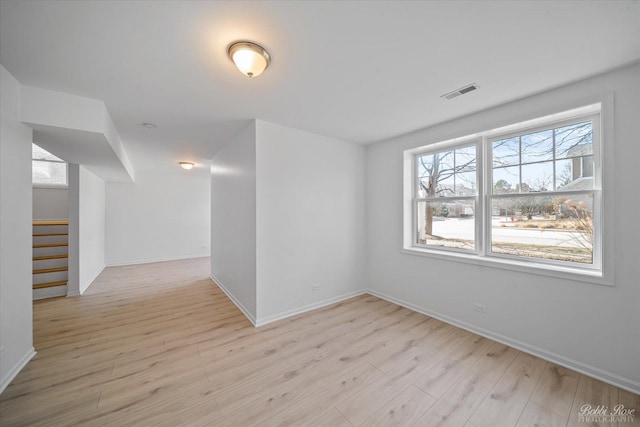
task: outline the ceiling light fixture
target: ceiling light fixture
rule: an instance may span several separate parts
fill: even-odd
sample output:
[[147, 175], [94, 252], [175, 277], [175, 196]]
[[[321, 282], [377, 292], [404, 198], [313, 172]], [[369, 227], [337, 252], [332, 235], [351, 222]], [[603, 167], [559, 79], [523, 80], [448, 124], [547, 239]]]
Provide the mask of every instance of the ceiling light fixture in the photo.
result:
[[152, 123], [142, 123], [141, 126], [149, 130], [152, 130], [157, 128], [157, 125], [156, 125]]
[[241, 72], [251, 78], [260, 75], [269, 65], [271, 59], [269, 53], [261, 46], [255, 43], [247, 41], [239, 41], [231, 44], [228, 49], [228, 56], [234, 63]]
[[182, 161], [181, 161], [177, 163], [179, 163], [179, 164], [183, 169], [188, 170], [192, 169], [194, 167], [194, 163], [190, 162]]

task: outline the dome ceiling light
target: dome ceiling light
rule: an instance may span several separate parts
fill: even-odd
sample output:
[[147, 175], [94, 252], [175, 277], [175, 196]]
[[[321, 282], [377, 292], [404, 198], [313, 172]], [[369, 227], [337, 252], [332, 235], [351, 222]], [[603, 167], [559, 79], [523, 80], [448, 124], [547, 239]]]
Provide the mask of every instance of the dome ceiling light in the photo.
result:
[[251, 78], [259, 75], [269, 66], [271, 58], [268, 52], [261, 46], [255, 43], [247, 41], [238, 41], [231, 44], [228, 49], [228, 56], [242, 73]]
[[179, 164], [183, 169], [188, 170], [192, 169], [194, 167], [194, 163], [190, 162], [182, 161], [181, 161], [177, 163], [179, 163]]

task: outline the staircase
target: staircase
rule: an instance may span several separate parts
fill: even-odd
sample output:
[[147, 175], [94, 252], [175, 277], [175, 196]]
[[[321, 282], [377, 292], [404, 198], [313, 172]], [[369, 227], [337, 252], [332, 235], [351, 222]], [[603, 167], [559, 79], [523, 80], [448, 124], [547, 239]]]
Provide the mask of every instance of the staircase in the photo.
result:
[[64, 220], [54, 221], [33, 221], [33, 300], [67, 295], [68, 269], [68, 221]]

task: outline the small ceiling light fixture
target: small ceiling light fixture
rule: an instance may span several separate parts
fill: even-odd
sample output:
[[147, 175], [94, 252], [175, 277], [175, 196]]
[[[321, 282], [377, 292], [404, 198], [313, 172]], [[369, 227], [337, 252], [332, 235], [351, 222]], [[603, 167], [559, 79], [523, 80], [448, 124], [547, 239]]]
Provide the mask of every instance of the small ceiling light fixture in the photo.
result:
[[157, 128], [157, 125], [156, 125], [152, 123], [145, 123], [147, 122], [143, 123], [142, 122], [141, 126], [149, 130], [152, 130]]
[[255, 43], [247, 41], [238, 41], [231, 44], [228, 49], [228, 56], [234, 63], [241, 72], [251, 78], [259, 75], [268, 67], [271, 59], [269, 53], [261, 46]]
[[194, 167], [194, 163], [190, 162], [182, 161], [181, 161], [177, 163], [179, 163], [179, 164], [183, 169], [188, 170], [192, 169]]

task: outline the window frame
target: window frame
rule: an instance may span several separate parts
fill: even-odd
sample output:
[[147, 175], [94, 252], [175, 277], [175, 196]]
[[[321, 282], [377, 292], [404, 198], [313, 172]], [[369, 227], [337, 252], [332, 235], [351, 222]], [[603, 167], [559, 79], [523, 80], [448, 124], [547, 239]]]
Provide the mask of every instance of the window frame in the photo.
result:
[[[534, 126], [523, 128], [513, 132], [495, 134], [490, 137], [483, 138], [483, 148], [486, 152], [487, 161], [483, 163], [486, 186], [484, 188], [484, 236], [486, 244], [480, 254], [484, 256], [526, 261], [557, 266], [567, 266], [575, 268], [599, 271], [602, 269], [601, 236], [602, 211], [601, 206], [602, 200], [601, 193], [601, 130], [600, 123], [601, 113], [587, 113], [569, 118], [547, 122]], [[591, 264], [567, 261], [502, 254], [493, 252], [492, 228], [489, 223], [491, 216], [492, 200], [503, 198], [523, 197], [588, 195], [593, 195], [593, 237], [592, 260]], [[556, 190], [556, 175], [554, 171], [553, 179], [554, 191], [493, 194], [493, 142], [547, 130], [551, 130], [587, 121], [591, 121], [592, 125], [592, 155], [594, 164], [593, 189], [587, 190]], [[520, 168], [520, 182], [522, 178], [522, 165], [541, 163], [543, 162], [522, 163], [522, 152], [520, 147], [520, 158], [517, 164]], [[557, 162], [554, 143], [552, 162]]]
[[[417, 236], [419, 232], [418, 227], [418, 203], [423, 202], [427, 203], [434, 200], [442, 202], [449, 200], [474, 200], [474, 222], [475, 224], [474, 240], [475, 251], [471, 250], [423, 244], [414, 241], [414, 247], [462, 253], [463, 254], [477, 254], [482, 244], [483, 235], [479, 226], [482, 215], [476, 215], [481, 207], [480, 200], [483, 176], [482, 175], [479, 161], [482, 157], [482, 139], [475, 138], [466, 140], [459, 141], [454, 144], [436, 149], [430, 149], [419, 151], [413, 154], [413, 192], [412, 209], [413, 235]], [[473, 196], [468, 196], [418, 197], [419, 189], [417, 183], [419, 178], [417, 173], [419, 158], [423, 156], [461, 148], [471, 147], [476, 146], [476, 194]]]
[[[606, 198], [608, 207], [605, 208], [604, 181], [612, 179], [611, 175], [605, 178], [604, 161], [611, 162], [611, 148], [606, 160], [602, 142], [606, 136], [612, 140], [613, 131], [612, 125], [613, 93], [568, 108], [555, 110], [561, 112], [524, 120], [505, 126], [404, 151], [405, 200], [404, 233], [402, 253], [525, 272], [613, 286], [613, 255], [608, 253], [606, 261], [604, 257], [605, 247], [612, 248], [612, 237], [605, 237], [604, 230], [611, 226], [605, 224], [612, 216], [613, 189], [610, 183]], [[590, 120], [593, 126], [593, 189], [583, 190], [560, 190], [556, 189], [555, 172], [553, 191], [524, 193], [507, 193], [498, 197], [539, 196], [593, 194], [593, 262], [589, 264], [572, 261], [564, 261], [495, 253], [491, 252], [491, 201], [497, 198], [492, 189], [493, 170], [492, 147], [493, 141], [529, 134], [537, 131], [550, 130]], [[470, 145], [475, 141], [479, 146], [477, 165], [477, 179], [478, 199], [476, 206], [476, 252], [418, 244], [417, 203], [417, 158], [422, 155]], [[410, 219], [407, 212], [409, 197], [411, 197]], [[560, 160], [554, 150], [552, 161]], [[520, 156], [518, 165], [522, 165]]]

